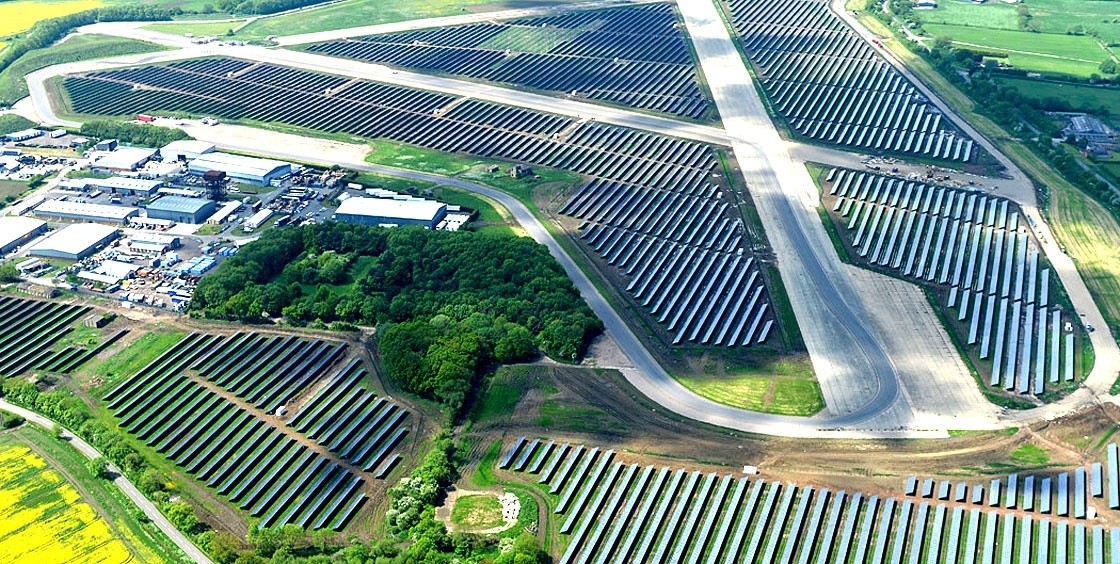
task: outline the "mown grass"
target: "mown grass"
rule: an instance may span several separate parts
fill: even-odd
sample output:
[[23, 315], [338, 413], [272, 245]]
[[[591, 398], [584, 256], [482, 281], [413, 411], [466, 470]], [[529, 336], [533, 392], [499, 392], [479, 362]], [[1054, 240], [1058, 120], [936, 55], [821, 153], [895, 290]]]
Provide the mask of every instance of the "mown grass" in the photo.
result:
[[1019, 69], [1051, 74], [1061, 74], [1084, 78], [1099, 72], [1098, 65], [1111, 55], [1090, 36], [1046, 34], [957, 25], [926, 24], [922, 27], [931, 37], [949, 37], [963, 47], [978, 46], [987, 51], [1003, 52], [1007, 54], [1006, 62]]
[[162, 331], [156, 330], [145, 334], [131, 343], [127, 347], [101, 362], [95, 365], [90, 369], [91, 373], [104, 379], [103, 383], [99, 385], [97, 391], [99, 395], [105, 393], [117, 382], [124, 378], [131, 377], [146, 365], [168, 350], [185, 337], [182, 331]]
[[675, 377], [681, 384], [694, 393], [722, 404], [760, 412], [786, 415], [807, 416], [815, 414], [824, 408], [824, 400], [807, 359], [795, 361], [785, 357], [775, 356], [771, 358], [762, 355], [748, 363], [744, 362], [726, 367], [724, 374], [703, 374]]
[[495, 495], [479, 494], [460, 497], [455, 500], [451, 515], [451, 522], [461, 527], [471, 529], [487, 529], [500, 526], [504, 523], [501, 504]]
[[0, 100], [12, 102], [28, 96], [28, 91], [25, 76], [33, 71], [53, 65], [79, 61], [158, 51], [165, 49], [155, 44], [130, 39], [91, 34], [71, 35], [61, 43], [48, 48], [32, 50], [20, 57], [0, 73]]

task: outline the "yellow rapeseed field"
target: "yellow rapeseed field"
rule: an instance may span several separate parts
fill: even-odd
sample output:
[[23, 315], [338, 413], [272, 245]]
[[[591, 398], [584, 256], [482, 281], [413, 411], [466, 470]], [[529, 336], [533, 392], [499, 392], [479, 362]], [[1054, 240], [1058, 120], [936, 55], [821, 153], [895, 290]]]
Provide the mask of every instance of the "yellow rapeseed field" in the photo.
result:
[[32, 563], [95, 562], [109, 564], [125, 563], [133, 559], [125, 545], [115, 537], [104, 520], [99, 518], [90, 506], [82, 502], [76, 490], [55, 472], [46, 468], [46, 462], [25, 446], [9, 446], [0, 450], [0, 517], [0, 554], [5, 562]]
[[58, 17], [102, 6], [102, 0], [63, 0], [59, 1], [39, 0], [17, 0], [13, 1], [0, 2], [0, 37], [5, 37], [28, 30], [37, 21]]

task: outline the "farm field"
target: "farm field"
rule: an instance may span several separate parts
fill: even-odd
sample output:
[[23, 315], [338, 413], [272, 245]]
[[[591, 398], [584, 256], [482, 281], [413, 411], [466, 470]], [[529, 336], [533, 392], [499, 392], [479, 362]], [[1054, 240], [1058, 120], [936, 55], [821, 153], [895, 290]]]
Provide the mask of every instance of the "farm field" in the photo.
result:
[[305, 47], [309, 51], [429, 72], [446, 73], [544, 91], [550, 91], [698, 120], [712, 115], [712, 105], [701, 89], [698, 69], [671, 4], [652, 4], [643, 6], [578, 12], [555, 16], [528, 18], [339, 40]]
[[106, 3], [99, 0], [13, 0], [5, 2], [0, 2], [0, 40], [27, 30], [38, 21], [67, 15], [102, 6]]
[[932, 37], [949, 37], [964, 47], [977, 47], [985, 51], [994, 51], [1006, 53], [1008, 58], [1002, 60], [1018, 69], [1052, 75], [1067, 75], [1086, 79], [1093, 74], [1100, 74], [1099, 65], [1111, 55], [1094, 38], [1086, 36], [1061, 35], [990, 29], [976, 27], [933, 24], [924, 24], [923, 29]]
[[801, 484], [681, 468], [648, 466], [626, 461], [627, 453], [546, 439], [522, 437], [507, 444], [497, 461], [497, 468], [535, 484], [551, 498], [561, 540], [558, 562], [672, 561], [677, 562], [933, 562], [1050, 561], [1051, 554], [1059, 554], [1057, 562], [1120, 562], [1120, 528], [1109, 528], [1087, 519], [1091, 508], [1106, 512], [1120, 507], [1116, 445], [1108, 446], [1108, 462], [1079, 466], [1056, 475], [1012, 474], [984, 482], [906, 478], [902, 495], [895, 496]]
[[[1106, 0], [1033, 0], [1023, 5], [1029, 9], [1032, 24], [1037, 25], [1040, 32], [1044, 34], [1063, 35], [1079, 26], [1087, 33], [1096, 32], [1106, 44], [1120, 42], [1120, 7], [1114, 2]], [[979, 27], [988, 29], [1016, 31], [1020, 30], [1018, 12], [1019, 4], [1010, 4], [999, 2], [987, 2], [982, 4], [967, 2], [949, 1], [939, 3], [936, 9], [916, 12], [924, 23]]]
[[[150, 66], [66, 78], [65, 87], [78, 114], [122, 115], [158, 111], [208, 112], [224, 118], [285, 123], [330, 133], [343, 133], [423, 147], [424, 153], [461, 168], [462, 154], [559, 169], [590, 178], [556, 211], [572, 218], [571, 227], [619, 278], [618, 282], [663, 329], [667, 342], [747, 347], [765, 343], [776, 324], [757, 261], [747, 249], [760, 243], [749, 241], [743, 220], [727, 189], [719, 156], [711, 146], [649, 133], [427, 92], [229, 59], [200, 59], [163, 66]], [[140, 84], [158, 88], [174, 85], [177, 91], [131, 87]], [[235, 81], [227, 73], [240, 72]]]
[[1100, 108], [1105, 108], [1111, 116], [1120, 116], [1120, 89], [1096, 87], [1092, 85], [1059, 83], [1028, 79], [1012, 78], [1001, 78], [996, 79], [999, 83], [1018, 89], [1020, 93], [1030, 97], [1042, 99], [1049, 98], [1057, 98], [1067, 102], [1073, 109], [1091, 112], [1098, 112]]
[[[980, 159], [981, 151], [918, 92], [915, 87], [831, 12], [827, 2], [816, 0], [791, 4], [775, 0], [731, 0], [722, 4], [772, 106], [794, 136], [818, 143], [836, 145], [850, 150], [892, 153], [927, 159], [968, 162]], [[805, 22], [800, 28], [787, 25], [790, 17]]]
[[28, 92], [24, 75], [48, 66], [70, 62], [157, 51], [164, 48], [154, 44], [123, 38], [91, 34], [70, 35], [64, 42], [54, 45], [47, 49], [39, 49], [28, 52], [0, 72], [0, 103], [6, 102], [10, 103], [26, 97]]
[[948, 330], [955, 331], [979, 361], [990, 385], [1010, 392], [1040, 396], [1051, 388], [1068, 388], [1088, 367], [1080, 366], [1076, 343], [1083, 340], [1070, 328], [1079, 325], [1061, 302], [1063, 292], [1057, 277], [1053, 275], [1014, 203], [978, 192], [929, 185], [852, 170], [832, 169], [822, 184], [825, 204], [852, 258], [862, 265], [934, 287], [945, 316], [956, 321]]
[[106, 523], [57, 472], [48, 468], [46, 461], [26, 447], [7, 441], [0, 441], [0, 513], [5, 517], [0, 522], [0, 551], [6, 562], [57, 562], [80, 561], [113, 564], [131, 561], [134, 557]]
[[[401, 458], [394, 451], [409, 429], [402, 424], [409, 413], [393, 402], [369, 392], [362, 382], [366, 372], [356, 360], [337, 372], [330, 369], [345, 355], [345, 345], [319, 340], [245, 333], [222, 336], [191, 333], [104, 397], [107, 407], [118, 417], [121, 427], [265, 525], [297, 524], [308, 529], [344, 529], [368, 500], [365, 487], [368, 478], [383, 479]], [[298, 395], [318, 383], [325, 384], [291, 414], [286, 406]], [[301, 490], [292, 489], [293, 484], [306, 484]]]

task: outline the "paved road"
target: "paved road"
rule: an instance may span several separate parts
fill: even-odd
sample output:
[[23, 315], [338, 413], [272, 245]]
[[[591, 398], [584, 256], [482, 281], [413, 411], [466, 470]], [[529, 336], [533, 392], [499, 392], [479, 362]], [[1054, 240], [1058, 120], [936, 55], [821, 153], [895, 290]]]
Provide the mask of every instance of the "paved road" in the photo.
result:
[[[200, 564], [213, 564], [206, 554], [181, 532], [173, 526], [151, 501], [146, 498], [117, 468], [110, 464], [110, 470], [118, 475], [112, 482], [134, 503], [143, 511], [146, 516], [188, 556]], [[0, 410], [17, 414], [35, 424], [47, 429], [54, 427], [57, 423], [37, 413], [12, 404], [0, 398]], [[102, 454], [89, 444], [65, 428], [60, 435], [88, 459], [104, 458]]]

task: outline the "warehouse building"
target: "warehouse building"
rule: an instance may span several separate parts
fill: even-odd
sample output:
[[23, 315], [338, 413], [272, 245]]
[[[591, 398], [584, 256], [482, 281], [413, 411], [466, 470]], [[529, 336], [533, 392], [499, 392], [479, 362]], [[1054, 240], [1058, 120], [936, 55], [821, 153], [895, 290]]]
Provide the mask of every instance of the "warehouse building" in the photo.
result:
[[43, 135], [43, 131], [38, 129], [28, 129], [26, 130], [5, 134], [2, 140], [12, 142], [23, 142]]
[[342, 202], [335, 214], [335, 220], [371, 226], [397, 226], [420, 225], [433, 230], [447, 214], [447, 205], [435, 201], [414, 199], [405, 200], [353, 197]]
[[204, 141], [192, 140], [178, 140], [170, 143], [160, 149], [160, 156], [165, 161], [190, 161], [198, 158], [202, 155], [211, 153], [215, 151], [215, 145]]
[[48, 230], [46, 222], [36, 219], [17, 216], [2, 216], [0, 220], [0, 255], [6, 254], [15, 250], [22, 245]]
[[30, 248], [28, 253], [34, 256], [72, 260], [79, 260], [92, 254], [114, 240], [119, 236], [119, 230], [114, 227], [90, 223], [82, 223], [68, 226], [58, 231]]
[[97, 159], [92, 165], [93, 171], [122, 172], [133, 172], [141, 168], [156, 155], [157, 150], [153, 149], [133, 147], [121, 147]]
[[149, 197], [155, 194], [162, 184], [162, 181], [133, 178], [118, 177], [114, 176], [106, 179], [92, 179], [87, 181], [89, 185], [117, 194], [131, 196]]
[[224, 172], [230, 178], [239, 182], [260, 185], [268, 185], [291, 174], [293, 166], [289, 163], [274, 160], [257, 158], [218, 152], [203, 154], [189, 163], [188, 169], [191, 174], [201, 176], [210, 171], [217, 171]]
[[173, 221], [178, 223], [201, 224], [214, 213], [216, 206], [215, 201], [203, 199], [179, 196], [163, 196], [147, 205], [147, 217], [155, 219], [161, 219]]
[[73, 202], [64, 200], [48, 200], [35, 208], [33, 214], [39, 217], [58, 220], [103, 223], [125, 224], [132, 218], [138, 216], [140, 211], [136, 208], [130, 207]]

